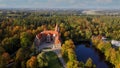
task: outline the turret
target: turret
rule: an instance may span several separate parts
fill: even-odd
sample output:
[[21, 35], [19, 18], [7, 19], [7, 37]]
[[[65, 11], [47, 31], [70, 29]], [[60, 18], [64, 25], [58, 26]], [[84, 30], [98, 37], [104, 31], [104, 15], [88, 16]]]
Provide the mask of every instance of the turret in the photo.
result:
[[56, 32], [59, 32], [59, 29], [58, 24], [56, 24], [55, 29]]

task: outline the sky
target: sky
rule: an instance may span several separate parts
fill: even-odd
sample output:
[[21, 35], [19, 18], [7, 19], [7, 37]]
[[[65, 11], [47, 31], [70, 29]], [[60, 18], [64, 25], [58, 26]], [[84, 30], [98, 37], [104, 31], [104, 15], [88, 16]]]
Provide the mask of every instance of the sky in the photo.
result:
[[89, 8], [100, 9], [100, 8], [107, 9], [119, 9], [120, 7], [120, 0], [0, 0], [0, 8], [78, 8], [85, 9]]

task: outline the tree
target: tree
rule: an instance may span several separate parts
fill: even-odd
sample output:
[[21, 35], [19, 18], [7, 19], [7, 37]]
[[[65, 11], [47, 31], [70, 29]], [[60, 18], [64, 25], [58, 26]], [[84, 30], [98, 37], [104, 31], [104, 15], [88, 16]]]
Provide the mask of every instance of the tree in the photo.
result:
[[120, 63], [119, 62], [116, 66], [115, 64], [115, 68], [119, 68], [120, 67]]
[[11, 58], [10, 59], [10, 55], [6, 52], [5, 52], [1, 55], [0, 56], [0, 68], [6, 68], [6, 66], [9, 62]]
[[85, 68], [84, 67], [84, 63], [80, 61], [79, 63], [79, 67]]
[[0, 54], [0, 68], [6, 68], [6, 62], [2, 56]]
[[12, 53], [16, 51], [20, 46], [19, 45], [20, 41], [18, 36], [16, 35], [12, 36], [14, 37], [5, 38], [3, 39], [2, 44], [3, 47], [7, 52]]
[[92, 68], [93, 63], [91, 58], [88, 58], [88, 59], [85, 64], [86, 67], [88, 68]]
[[5, 38], [1, 41], [3, 42], [1, 43], [3, 48], [8, 52], [12, 51], [11, 50], [11, 48], [9, 38]]
[[67, 68], [79, 68], [79, 62], [75, 60], [73, 61], [68, 61], [67, 64]]
[[24, 49], [23, 48], [19, 48], [16, 54], [16, 61], [20, 61], [24, 60], [25, 56], [24, 58]]
[[43, 52], [38, 55], [37, 56], [38, 63], [38, 67], [43, 68], [43, 67], [47, 67], [48, 65], [47, 58], [45, 54], [45, 52]]
[[37, 68], [37, 60], [36, 56], [33, 56], [27, 61], [26, 66], [28, 68]]
[[26, 61], [25, 60], [21, 62], [21, 68], [26, 68]]
[[1, 28], [0, 30], [0, 43], [2, 39], [3, 34], [2, 36], [2, 34], [3, 32]]
[[75, 53], [73, 50], [74, 49], [68, 49], [68, 55], [69, 61], [72, 61], [77, 60]]
[[5, 52], [2, 54], [2, 56], [3, 58], [6, 63], [7, 64], [8, 64], [11, 58], [10, 57], [9, 53]]
[[111, 48], [110, 55], [111, 53], [110, 58], [110, 62], [114, 64], [116, 63], [116, 52], [114, 48]]
[[66, 48], [70, 49], [69, 48], [75, 49], [75, 47], [74, 42], [70, 39], [68, 40], [66, 40], [65, 43]]
[[119, 59], [120, 55], [120, 52], [118, 51], [116, 51], [116, 55], [117, 63], [120, 63], [120, 57]]
[[86, 39], [90, 39], [92, 35], [92, 32], [88, 30], [87, 29], [85, 35], [86, 33]]
[[25, 38], [22, 38], [21, 41], [21, 45], [23, 48], [27, 48], [30, 44], [30, 43], [29, 39]]
[[[66, 39], [65, 44], [62, 45], [62, 54], [66, 61], [68, 61], [69, 59], [72, 60], [76, 58], [74, 57], [76, 57], [74, 52], [75, 46], [72, 40], [67, 40]], [[69, 50], [69, 54], [68, 56], [68, 52]], [[70, 55], [70, 56], [69, 57], [69, 55]]]
[[69, 39], [70, 33], [71, 32], [67, 31], [64, 33], [64, 38], [67, 39]]
[[34, 42], [30, 49], [31, 52], [34, 53], [36, 52], [36, 48], [34, 44]]
[[105, 52], [106, 61], [107, 60], [111, 59], [110, 58], [110, 50], [112, 49], [107, 49]]
[[[104, 42], [102, 41], [100, 41], [97, 47], [99, 50], [102, 50], [102, 49], [104, 46]], [[102, 51], [102, 52], [103, 52], [104, 51]]]
[[21, 42], [20, 42], [22, 47], [25, 48], [31, 45], [31, 40], [30, 42], [31, 38], [29, 37], [31, 37], [27, 32], [23, 32], [22, 34], [21, 32], [20, 40], [21, 38]]
[[0, 47], [0, 55], [2, 55], [5, 51], [5, 50], [1, 45]]

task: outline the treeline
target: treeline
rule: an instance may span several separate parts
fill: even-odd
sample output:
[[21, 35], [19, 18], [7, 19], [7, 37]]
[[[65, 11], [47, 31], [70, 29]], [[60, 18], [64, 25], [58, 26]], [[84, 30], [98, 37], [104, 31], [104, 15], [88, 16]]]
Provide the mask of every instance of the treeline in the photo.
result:
[[120, 55], [120, 47], [116, 48], [118, 49], [113, 48], [113, 47], [109, 41], [104, 41], [99, 37], [101, 36], [95, 36], [97, 37], [92, 37], [93, 47], [94, 47], [100, 51], [102, 54], [103, 52], [104, 57], [105, 55], [105, 60], [111, 63], [111, 65], [112, 63], [115, 68], [119, 68], [120, 66], [120, 57], [119, 59]]
[[87, 63], [83, 63], [81, 60], [80, 63], [77, 59], [77, 57], [75, 53], [75, 48], [76, 48], [72, 40], [70, 39], [68, 40], [66, 40], [64, 44], [62, 46], [62, 53], [64, 60], [65, 58], [67, 68], [81, 68], [79, 67], [84, 68], [96, 68], [96, 67], [95, 63], [94, 65], [92, 59], [91, 58], [87, 58], [89, 59], [85, 62]]
[[[1, 61], [0, 65], [2, 68], [6, 65], [13, 61], [15, 61], [15, 63], [13, 67], [17, 67], [15, 66], [22, 68], [26, 67], [26, 63], [27, 61], [30, 57], [31, 53], [34, 53], [35, 49], [33, 42], [36, 35], [45, 29], [54, 29], [56, 23], [58, 24], [60, 28], [61, 38], [63, 43], [67, 44], [68, 49], [70, 51], [69, 54], [72, 55], [74, 54], [74, 47], [72, 50], [71, 46], [70, 49], [69, 48], [70, 45], [68, 45], [69, 44], [64, 42], [67, 40], [72, 39], [74, 43], [78, 43], [82, 40], [91, 40], [91, 37], [94, 35], [100, 35], [105, 36], [109, 39], [111, 39], [120, 40], [120, 18], [118, 17], [97, 16], [60, 16], [40, 16], [39, 14], [37, 15], [34, 13], [32, 13], [26, 17], [12, 17], [8, 18], [4, 17], [0, 18], [0, 58], [1, 56], [0, 63]], [[70, 60], [74, 59], [76, 60], [75, 55], [73, 58], [69, 57]], [[75, 61], [75, 63], [79, 63], [76, 61]], [[72, 52], [73, 54], [70, 53]], [[63, 46], [64, 48], [64, 45]], [[9, 57], [11, 58], [8, 58]], [[71, 61], [70, 62], [71, 64]], [[69, 66], [69, 63], [68, 64]]]
[[16, 25], [14, 25], [14, 23], [13, 19], [7, 19], [3, 20], [0, 24], [0, 62], [1, 62], [0, 64], [0, 68], [4, 68], [9, 67], [16, 68], [16, 67], [20, 68], [24, 68], [26, 67], [26, 63], [27, 61], [31, 56], [31, 54], [35, 52], [35, 47], [33, 43], [35, 36], [37, 32], [37, 28], [36, 30], [34, 29], [30, 29], [24, 26]]
[[[5, 19], [5, 20], [1, 22], [1, 24], [2, 22], [1, 27], [5, 28], [3, 27], [12, 23], [13, 28], [15, 25], [22, 26], [26, 28], [33, 29], [37, 29], [39, 26], [46, 25], [47, 29], [53, 29], [53, 25], [54, 27], [55, 23], [58, 23], [60, 27], [60, 32], [63, 34], [61, 34], [64, 39], [64, 36], [67, 36], [71, 38], [72, 39], [74, 39], [74, 37], [78, 37], [73, 41], [79, 41], [79, 37], [83, 39], [90, 39], [92, 35], [100, 35], [108, 37], [110, 39], [114, 39], [119, 40], [120, 38], [120, 30], [119, 32], [120, 26], [119, 27], [120, 23], [120, 19], [119, 17], [115, 17], [99, 16], [53, 16], [49, 17], [37, 16], [33, 16], [31, 15], [25, 18], [15, 18]], [[66, 39], [68, 39], [67, 37]]]

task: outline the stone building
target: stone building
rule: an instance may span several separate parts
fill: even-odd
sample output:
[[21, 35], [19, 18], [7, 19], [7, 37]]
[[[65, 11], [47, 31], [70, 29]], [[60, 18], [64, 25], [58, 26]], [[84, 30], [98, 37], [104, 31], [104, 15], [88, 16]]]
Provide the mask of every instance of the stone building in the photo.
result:
[[37, 46], [41, 46], [39, 45], [42, 44], [44, 42], [49, 43], [53, 42], [54, 44], [53, 48], [54, 47], [61, 46], [60, 36], [58, 24], [57, 26], [56, 24], [55, 29], [56, 30], [45, 30], [36, 35], [35, 42], [36, 47]]

